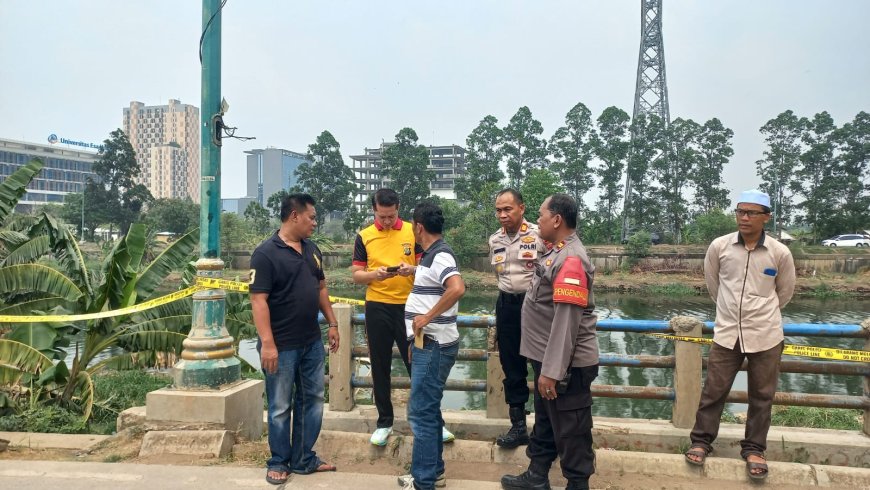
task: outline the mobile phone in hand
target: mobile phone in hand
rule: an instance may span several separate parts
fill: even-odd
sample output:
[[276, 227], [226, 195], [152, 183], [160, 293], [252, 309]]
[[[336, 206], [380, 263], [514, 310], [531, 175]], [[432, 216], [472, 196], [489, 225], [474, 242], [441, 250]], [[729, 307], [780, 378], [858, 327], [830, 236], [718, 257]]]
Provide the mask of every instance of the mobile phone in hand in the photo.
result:
[[387, 266], [386, 271], [390, 273], [398, 272], [398, 271], [400, 267], [398, 266], [393, 266], [392, 267], [388, 267]]

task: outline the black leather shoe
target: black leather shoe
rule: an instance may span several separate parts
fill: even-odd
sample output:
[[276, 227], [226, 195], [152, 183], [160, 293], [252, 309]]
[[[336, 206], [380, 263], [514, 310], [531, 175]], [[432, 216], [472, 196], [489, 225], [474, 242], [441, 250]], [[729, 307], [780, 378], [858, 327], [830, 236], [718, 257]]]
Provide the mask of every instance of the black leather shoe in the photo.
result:
[[588, 479], [586, 480], [575, 480], [569, 481], [566, 490], [590, 490]]
[[547, 475], [539, 475], [530, 469], [525, 472], [517, 476], [509, 475], [504, 475], [501, 479], [502, 488], [506, 490], [551, 490]]
[[505, 434], [497, 438], [496, 443], [499, 447], [510, 449], [529, 444], [529, 437], [526, 424], [526, 414], [523, 407], [511, 407], [509, 413], [512, 425], [510, 430]]

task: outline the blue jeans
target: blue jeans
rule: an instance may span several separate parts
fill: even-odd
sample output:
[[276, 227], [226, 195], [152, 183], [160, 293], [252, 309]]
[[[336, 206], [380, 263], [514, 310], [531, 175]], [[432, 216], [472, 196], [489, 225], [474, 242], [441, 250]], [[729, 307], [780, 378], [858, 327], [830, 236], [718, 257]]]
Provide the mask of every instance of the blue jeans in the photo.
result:
[[441, 347], [436, 341], [426, 338], [422, 350], [411, 344], [411, 392], [408, 404], [408, 420], [414, 436], [411, 471], [416, 489], [433, 490], [437, 475], [444, 472], [442, 431], [443, 423], [441, 411], [441, 403], [446, 380], [455, 361], [459, 346], [458, 342], [448, 347]]
[[[265, 372], [265, 385], [268, 404], [268, 438], [271, 454], [267, 464], [268, 470], [306, 474], [314, 472], [321, 462], [312, 449], [321, 431], [324, 400], [324, 372], [325, 356], [324, 347], [321, 340], [317, 340], [303, 347], [278, 353], [278, 368], [274, 374]], [[292, 437], [291, 434], [291, 407], [292, 409]], [[256, 350], [260, 350], [259, 342]]]

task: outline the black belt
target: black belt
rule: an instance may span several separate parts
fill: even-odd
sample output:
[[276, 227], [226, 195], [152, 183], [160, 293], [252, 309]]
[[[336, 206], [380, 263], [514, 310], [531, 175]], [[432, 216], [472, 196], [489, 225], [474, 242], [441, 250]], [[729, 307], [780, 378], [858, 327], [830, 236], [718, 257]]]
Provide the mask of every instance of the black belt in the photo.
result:
[[522, 304], [524, 300], [525, 293], [509, 293], [502, 291], [500, 291], [499, 295], [503, 303], [514, 304]]

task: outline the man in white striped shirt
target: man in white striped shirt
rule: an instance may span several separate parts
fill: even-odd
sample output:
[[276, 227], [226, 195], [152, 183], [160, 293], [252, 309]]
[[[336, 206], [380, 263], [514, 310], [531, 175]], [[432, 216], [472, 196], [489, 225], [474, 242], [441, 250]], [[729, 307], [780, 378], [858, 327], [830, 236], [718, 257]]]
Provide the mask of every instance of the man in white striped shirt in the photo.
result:
[[445, 483], [443, 454], [441, 403], [446, 380], [455, 361], [459, 345], [459, 335], [456, 323], [459, 300], [466, 290], [454, 254], [442, 238], [444, 219], [441, 208], [431, 202], [422, 202], [414, 209], [412, 226], [416, 241], [424, 250], [416, 268], [403, 263], [400, 268], [412, 268], [415, 276], [414, 284], [405, 306], [406, 329], [409, 339], [422, 338], [422, 342], [411, 342], [411, 391], [408, 407], [408, 420], [414, 436], [410, 477], [401, 477], [406, 489], [430, 490]]

